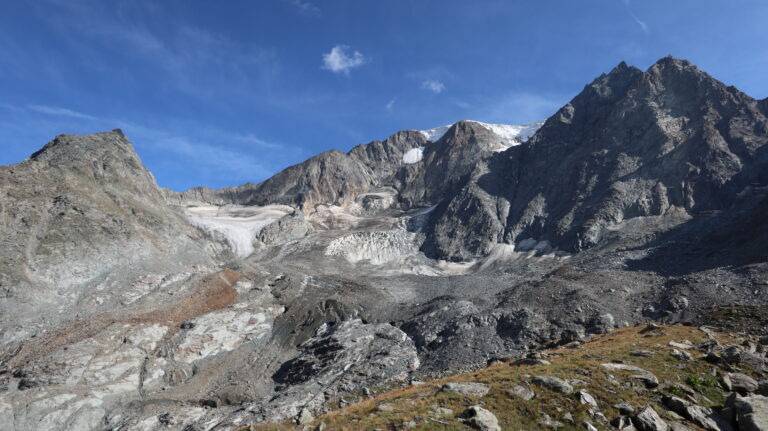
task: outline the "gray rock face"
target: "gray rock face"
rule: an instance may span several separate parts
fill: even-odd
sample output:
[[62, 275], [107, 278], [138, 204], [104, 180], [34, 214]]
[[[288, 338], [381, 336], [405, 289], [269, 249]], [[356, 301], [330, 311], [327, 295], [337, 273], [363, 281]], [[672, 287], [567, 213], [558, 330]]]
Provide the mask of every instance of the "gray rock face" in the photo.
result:
[[[582, 250], [598, 243], [608, 228], [635, 217], [663, 216], [679, 210], [691, 213], [729, 208], [735, 201], [736, 195], [753, 183], [767, 184], [765, 169], [768, 159], [761, 150], [768, 142], [768, 120], [754, 99], [715, 80], [684, 60], [664, 58], [646, 72], [621, 64], [608, 74], [598, 78], [545, 123], [526, 145], [511, 148], [489, 163], [490, 172], [469, 181], [462, 191], [440, 209], [430, 239], [438, 256], [447, 258], [486, 253], [492, 238], [515, 244], [528, 238], [549, 241], [553, 246], [566, 250]], [[473, 242], [474, 230], [459, 227], [466, 218], [478, 212], [496, 220], [485, 225], [492, 230], [485, 239]], [[457, 229], [450, 243], [441, 235], [443, 225], [455, 225]]]
[[345, 393], [354, 392], [389, 381], [403, 381], [412, 372], [419, 368], [420, 364], [413, 341], [403, 332], [388, 324], [365, 324], [359, 319], [351, 319], [332, 326], [328, 325], [321, 326], [316, 335], [300, 345], [301, 354], [282, 365], [272, 378], [278, 385], [278, 395], [266, 406], [259, 411], [258, 416], [265, 421], [274, 421], [297, 415], [302, 407], [316, 412], [328, 402], [337, 399]]
[[[35, 329], [33, 323], [39, 319], [53, 320], [63, 307], [74, 305], [78, 301], [96, 300], [80, 290], [91, 283], [115, 283], [125, 278], [138, 277], [157, 271], [182, 272], [191, 264], [211, 264], [216, 245], [203, 243], [204, 236], [187, 222], [179, 211], [169, 206], [151, 174], [145, 169], [130, 143], [120, 130], [92, 135], [61, 135], [21, 163], [0, 168], [0, 241], [3, 245], [0, 257], [0, 323], [4, 329], [0, 334], [0, 346], [16, 338], [10, 332], [22, 337]], [[105, 297], [96, 301], [113, 302], [116, 298]]]
[[740, 431], [764, 431], [768, 430], [768, 397], [757, 395], [737, 399], [735, 403], [737, 414], [737, 420]]
[[394, 184], [396, 175], [404, 176], [408, 174], [400, 174], [401, 168], [407, 168], [402, 162], [404, 154], [411, 150], [426, 146], [429, 142], [421, 132], [410, 130], [405, 131], [401, 131], [389, 137], [383, 141], [375, 141], [368, 144], [359, 145], [353, 148], [349, 153], [350, 156], [358, 160], [369, 169], [370, 169], [382, 184]]
[[302, 238], [313, 231], [313, 227], [305, 219], [301, 213], [294, 213], [294, 214], [283, 217], [277, 221], [266, 226], [260, 231], [258, 238], [264, 245], [277, 245]]

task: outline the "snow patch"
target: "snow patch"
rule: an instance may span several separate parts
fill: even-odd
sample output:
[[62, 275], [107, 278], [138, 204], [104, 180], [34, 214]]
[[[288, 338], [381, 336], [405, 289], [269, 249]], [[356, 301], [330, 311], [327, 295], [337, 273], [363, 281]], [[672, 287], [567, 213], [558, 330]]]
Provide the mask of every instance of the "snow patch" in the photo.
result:
[[[504, 145], [494, 151], [501, 151], [511, 146], [518, 145], [528, 140], [544, 123], [544, 121], [535, 122], [521, 125], [499, 124], [484, 123], [477, 121], [471, 121], [482, 126], [491, 131], [500, 137]], [[431, 142], [434, 142], [442, 138], [445, 134], [454, 124], [419, 131]]]
[[185, 211], [190, 222], [216, 236], [223, 237], [230, 245], [234, 253], [243, 259], [253, 253], [254, 249], [253, 240], [264, 227], [286, 215], [294, 212], [293, 208], [285, 205], [251, 206], [239, 206], [235, 205], [217, 206], [210, 205], [206, 206], [188, 207]]
[[422, 130], [420, 131], [429, 142], [434, 142], [440, 139], [450, 128], [453, 124], [441, 126], [427, 130]]
[[413, 164], [418, 162], [423, 159], [423, 155], [424, 147], [414, 148], [406, 152], [403, 156], [403, 163], [408, 164]]
[[495, 151], [502, 151], [509, 147], [519, 145], [527, 140], [542, 126], [544, 121], [537, 122], [521, 125], [491, 124], [488, 123], [476, 122], [487, 129], [491, 131], [500, 137], [506, 146]]

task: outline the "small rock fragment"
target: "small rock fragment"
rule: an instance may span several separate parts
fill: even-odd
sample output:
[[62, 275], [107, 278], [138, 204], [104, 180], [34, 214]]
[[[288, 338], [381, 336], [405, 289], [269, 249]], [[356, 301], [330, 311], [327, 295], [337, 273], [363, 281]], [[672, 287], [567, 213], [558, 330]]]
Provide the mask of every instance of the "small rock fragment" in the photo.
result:
[[298, 415], [296, 420], [298, 424], [303, 425], [301, 424], [306, 424], [314, 420], [314, 416], [312, 414], [308, 409], [304, 408], [303, 408]]
[[578, 399], [579, 397], [579, 402], [583, 405], [590, 405], [591, 407], [598, 408], [598, 406], [597, 402], [593, 396], [588, 393], [584, 390], [581, 390], [577, 392]]

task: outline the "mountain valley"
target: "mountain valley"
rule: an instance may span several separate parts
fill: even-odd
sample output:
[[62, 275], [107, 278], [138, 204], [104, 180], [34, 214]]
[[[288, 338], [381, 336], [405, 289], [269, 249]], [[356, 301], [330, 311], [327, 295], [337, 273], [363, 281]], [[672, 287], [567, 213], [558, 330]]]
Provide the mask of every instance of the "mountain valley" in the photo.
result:
[[[565, 347], [634, 334], [654, 321], [675, 339], [696, 337], [696, 345], [706, 342], [706, 333], [690, 326], [729, 328], [709, 320], [718, 309], [768, 308], [768, 99], [758, 100], [720, 82], [687, 61], [666, 56], [644, 72], [622, 63], [596, 79], [546, 121], [517, 126], [465, 121], [425, 131], [405, 130], [344, 152], [333, 150], [318, 154], [263, 181], [220, 189], [203, 187], [177, 192], [159, 187], [121, 130], [85, 135], [61, 135], [22, 162], [0, 168], [0, 419], [0, 430], [229, 430], [298, 420], [300, 429], [360, 429], [332, 418], [321, 426], [313, 418], [381, 394], [375, 387], [418, 391], [419, 382], [476, 372], [471, 378], [505, 377], [486, 365], [534, 357], [545, 347], [578, 362]], [[732, 344], [752, 343], [749, 375], [764, 382], [767, 370], [764, 321], [746, 319], [747, 325], [717, 337]], [[414, 424], [415, 429], [485, 429], [464, 420], [439, 428], [438, 420]], [[580, 410], [573, 430], [589, 417], [595, 429], [622, 429]], [[387, 422], [399, 430], [414, 418], [400, 416]], [[707, 373], [703, 359], [697, 358], [689, 374]], [[707, 408], [724, 403], [728, 395], [719, 391]], [[389, 413], [370, 402], [365, 414]], [[526, 429], [552, 428], [532, 419]], [[600, 391], [601, 406], [611, 392]], [[456, 409], [457, 396], [445, 402]], [[694, 423], [690, 429], [713, 429]]]

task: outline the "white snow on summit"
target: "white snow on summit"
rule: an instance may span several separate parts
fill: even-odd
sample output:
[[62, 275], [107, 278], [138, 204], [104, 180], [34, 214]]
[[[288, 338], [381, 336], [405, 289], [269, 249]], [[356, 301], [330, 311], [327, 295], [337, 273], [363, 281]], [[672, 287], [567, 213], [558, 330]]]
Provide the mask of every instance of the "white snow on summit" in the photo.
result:
[[428, 141], [433, 142], [439, 140], [449, 129], [452, 125], [448, 125], [442, 126], [427, 130], [423, 130], [419, 131], [423, 134]]
[[[501, 138], [504, 145], [498, 148], [497, 151], [501, 151], [509, 147], [521, 144], [530, 138], [544, 123], [543, 121], [520, 125], [496, 124], [485, 123], [476, 121], [471, 121], [480, 125], [493, 132]], [[420, 131], [428, 141], [434, 142], [440, 139], [449, 129], [453, 124]]]
[[416, 163], [422, 160], [423, 156], [424, 147], [414, 148], [408, 151], [404, 154], [402, 159], [403, 163], [407, 164], [411, 164]]

